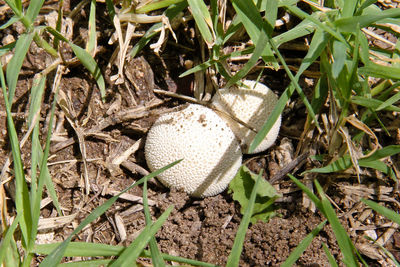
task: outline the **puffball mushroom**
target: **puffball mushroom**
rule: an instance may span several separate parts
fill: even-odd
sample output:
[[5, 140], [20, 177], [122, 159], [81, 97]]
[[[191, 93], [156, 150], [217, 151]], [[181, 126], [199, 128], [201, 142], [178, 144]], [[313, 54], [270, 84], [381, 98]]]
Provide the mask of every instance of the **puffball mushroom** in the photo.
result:
[[148, 166], [152, 172], [171, 163], [182, 158], [181, 162], [168, 169], [156, 177], [166, 186], [180, 189], [195, 197], [204, 197], [216, 195], [226, 189], [229, 183], [233, 178], [241, 165], [242, 157], [240, 146], [234, 134], [225, 121], [210, 109], [200, 105], [194, 104], [190, 104], [185, 109], [160, 116], [155, 122], [148, 132], [145, 145], [145, 155]]
[[252, 153], [249, 153], [248, 149], [256, 134], [257, 133], [231, 118], [236, 118], [258, 131], [259, 131], [267, 120], [275, 106], [279, 98], [266, 86], [264, 84], [249, 80], [244, 80], [242, 83], [248, 87], [240, 87], [232, 86], [228, 88], [219, 89], [212, 99], [212, 103], [214, 107], [229, 114], [231, 116], [222, 115], [236, 136], [240, 141], [243, 153], [252, 154], [264, 151], [273, 145], [278, 135], [281, 122], [281, 115], [278, 118], [269, 132], [262, 142], [258, 145]]

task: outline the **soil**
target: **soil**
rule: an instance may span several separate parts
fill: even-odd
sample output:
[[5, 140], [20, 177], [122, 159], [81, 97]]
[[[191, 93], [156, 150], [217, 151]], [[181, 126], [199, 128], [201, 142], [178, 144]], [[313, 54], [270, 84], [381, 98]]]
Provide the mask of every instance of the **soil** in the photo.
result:
[[[178, 78], [189, 62], [201, 62], [197, 41], [187, 39], [194, 26], [187, 24], [176, 30], [177, 37], [188, 50], [166, 46], [159, 56], [146, 46], [137, 58], [128, 60], [124, 68], [125, 82], [118, 85], [110, 79], [118, 70], [115, 65], [107, 65], [118, 44], [107, 44], [114, 27], [108, 21], [104, 4], [98, 3], [98, 52], [96, 58], [107, 83], [107, 99], [103, 103], [95, 81], [87, 71], [79, 64], [69, 66], [61, 79], [60, 88], [68, 107], [68, 113], [58, 104], [53, 131], [49, 169], [64, 215], [77, 215], [71, 222], [42, 230], [37, 242], [54, 242], [64, 240], [81, 221], [112, 195], [122, 190], [145, 175], [147, 168], [142, 148], [146, 133], [152, 123], [159, 115], [185, 103], [185, 101], [154, 94], [153, 88], [192, 96], [195, 77]], [[154, 178], [149, 184], [148, 192], [153, 219], [158, 218], [170, 205], [174, 205], [174, 210], [156, 235], [157, 242], [162, 252], [221, 265], [226, 263], [241, 219], [240, 206], [227, 192], [203, 199], [192, 199], [184, 193], [165, 188]], [[297, 246], [324, 218], [307, 200], [288, 178], [282, 178], [274, 184], [283, 197], [277, 201], [276, 216], [267, 222], [259, 222], [250, 226], [247, 232], [241, 256], [240, 266], [279, 266]], [[378, 237], [387, 232], [389, 221], [374, 213], [365, 216], [366, 207], [360, 202], [364, 188], [358, 187], [356, 175], [350, 173], [338, 178], [326, 175], [304, 177], [318, 179], [336, 207], [342, 223], [357, 246], [372, 266], [386, 264], [386, 257], [366, 252], [372, 245], [363, 238], [367, 230], [374, 230]], [[247, 157], [243, 160], [252, 171], [264, 170], [264, 178], [268, 180], [296, 158], [296, 147], [303, 151], [321, 151], [327, 148], [321, 136], [304, 145], [299, 143], [306, 119], [306, 108], [296, 96], [288, 105], [283, 115], [281, 132], [275, 146], [263, 153]], [[75, 237], [74, 241], [129, 245], [146, 225], [141, 202], [125, 198], [117, 201], [108, 211]], [[52, 59], [39, 48], [32, 44], [22, 68], [13, 105], [14, 118], [20, 140], [27, 132], [26, 116], [29, 106], [29, 96], [34, 74], [44, 69]], [[320, 233], [316, 236], [297, 262], [298, 266], [329, 266], [323, 246], [325, 245], [338, 262], [343, 259], [330, 226], [326, 225]], [[397, 194], [386, 177], [373, 173], [363, 173], [367, 190], [380, 187], [393, 189], [374, 197], [386, 196], [386, 206], [398, 210]], [[260, 79], [280, 96], [289, 81], [284, 71], [275, 71], [266, 69]], [[41, 137], [44, 144], [49, 124], [49, 111], [53, 96], [51, 92], [53, 75], [48, 81], [40, 115]], [[5, 162], [10, 152], [6, 127], [4, 99], [0, 98], [0, 162]], [[89, 9], [85, 6], [74, 20], [74, 40], [85, 40]], [[137, 142], [140, 148], [126, 160], [125, 164], [114, 166], [112, 161]], [[396, 231], [385, 246], [399, 259], [400, 237]], [[304, 169], [318, 166], [318, 162], [308, 158], [295, 166], [291, 173], [298, 176]], [[14, 194], [12, 181], [5, 184], [7, 192], [8, 216], [14, 216], [13, 202]], [[9, 29], [0, 33], [0, 39], [4, 42], [12, 35], [16, 39], [21, 31], [16, 24]], [[53, 203], [49, 201], [42, 209], [42, 218], [58, 217]], [[30, 176], [30, 141], [22, 149], [26, 173]], [[312, 77], [303, 77], [300, 82], [306, 94], [310, 95], [315, 81]], [[393, 131], [392, 137], [385, 137], [388, 144], [399, 144], [398, 132]], [[136, 187], [127, 192], [131, 196], [142, 196], [142, 187]], [[64, 1], [65, 12], [69, 13], [76, 2]], [[1, 16], [1, 25], [10, 17], [11, 10], [6, 10]], [[57, 6], [57, 1], [46, 1], [45, 5], [50, 11]], [[231, 68], [240, 68], [241, 64], [233, 62]], [[65, 44], [64, 50], [66, 55], [71, 52]], [[35, 260], [38, 264], [43, 256], [38, 256]], [[258, 70], [248, 77], [257, 77]], [[143, 31], [148, 26], [141, 26], [138, 31]], [[73, 261], [78, 259], [67, 258], [63, 261]], [[49, 198], [46, 191], [43, 198]]]

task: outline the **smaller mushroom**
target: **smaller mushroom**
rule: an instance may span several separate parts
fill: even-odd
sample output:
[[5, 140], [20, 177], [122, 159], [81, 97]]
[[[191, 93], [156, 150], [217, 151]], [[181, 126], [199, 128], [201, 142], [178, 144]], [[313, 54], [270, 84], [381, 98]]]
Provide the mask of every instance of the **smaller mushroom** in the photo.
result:
[[184, 109], [179, 111], [166, 114], [159, 117], [150, 129], [147, 136], [145, 146], [145, 155], [148, 166], [152, 172], [171, 163], [182, 158], [181, 162], [160, 174], [157, 177], [165, 186], [182, 190], [195, 197], [204, 197], [216, 195], [226, 189], [229, 183], [233, 178], [241, 165], [242, 155], [239, 144], [227, 123], [223, 120], [212, 110], [203, 106], [195, 104], [190, 104]]
[[[248, 148], [256, 135], [254, 131], [231, 118], [236, 118], [256, 130], [259, 131], [267, 120], [275, 106], [279, 98], [265, 85], [256, 81], [244, 80], [243, 83], [246, 87], [231, 86], [230, 88], [225, 88], [219, 89], [212, 99], [212, 103], [214, 107], [229, 114], [230, 116], [221, 115], [227, 122], [230, 127], [240, 141], [243, 153], [249, 154]], [[279, 116], [271, 129], [264, 139], [254, 150], [251, 154], [264, 151], [273, 145], [278, 135], [281, 122], [281, 116]]]

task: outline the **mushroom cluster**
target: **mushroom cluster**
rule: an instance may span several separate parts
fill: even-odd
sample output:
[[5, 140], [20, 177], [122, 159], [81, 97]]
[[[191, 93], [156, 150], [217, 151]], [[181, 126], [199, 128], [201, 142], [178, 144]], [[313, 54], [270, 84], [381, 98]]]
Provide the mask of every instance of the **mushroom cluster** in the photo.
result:
[[[156, 121], [150, 129], [147, 136], [145, 146], [145, 157], [150, 170], [154, 171], [178, 160], [183, 159], [180, 163], [163, 172], [157, 177], [165, 186], [183, 191], [194, 197], [204, 197], [216, 195], [223, 191], [236, 174], [242, 163], [242, 152], [247, 153], [247, 148], [256, 134], [230, 117], [234, 117], [254, 128], [259, 130], [274, 107], [278, 98], [264, 85], [250, 81], [243, 81], [244, 85], [250, 88], [240, 88], [232, 87], [219, 90], [212, 100], [212, 104], [216, 109], [231, 116], [221, 116], [209, 108], [196, 104], [190, 104], [182, 110], [162, 115]], [[271, 146], [277, 137], [280, 125], [280, 117], [265, 139], [256, 149], [254, 153], [260, 152]]]

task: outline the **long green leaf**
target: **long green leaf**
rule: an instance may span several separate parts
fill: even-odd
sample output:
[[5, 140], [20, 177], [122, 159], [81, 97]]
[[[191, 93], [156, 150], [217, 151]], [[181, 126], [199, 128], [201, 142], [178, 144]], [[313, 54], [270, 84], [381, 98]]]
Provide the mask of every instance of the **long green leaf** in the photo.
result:
[[[362, 96], [354, 96], [351, 98], [351, 102], [355, 104], [369, 108], [376, 111], [378, 107], [381, 107], [385, 102], [382, 101], [377, 99], [364, 97]], [[393, 111], [400, 112], [400, 107], [399, 107], [392, 105], [385, 106], [383, 109], [389, 111]]]
[[396, 212], [392, 210], [382, 206], [373, 201], [362, 199], [361, 201], [368, 205], [370, 207], [377, 212], [382, 215], [398, 224], [400, 224], [400, 215]]
[[15, 91], [20, 71], [24, 60], [28, 50], [33, 38], [34, 33], [22, 33], [16, 42], [14, 55], [10, 61], [7, 65], [6, 72], [6, 77], [8, 88], [8, 101], [11, 106], [14, 98]]
[[393, 105], [394, 104], [400, 100], [400, 92], [397, 92], [397, 93], [385, 101], [377, 107], [376, 111], [379, 111]]
[[288, 175], [288, 176], [303, 192], [307, 194], [307, 195], [316, 206], [321, 212], [324, 212], [320, 199], [306, 186], [302, 183], [296, 178], [293, 175], [289, 174]]
[[185, 1], [183, 0], [161, 0], [159, 1], [154, 1], [144, 5], [143, 6], [136, 9], [136, 13], [147, 13], [156, 10], [171, 6], [171, 5], [179, 3]]
[[40, 75], [39, 77], [35, 77], [33, 83], [31, 90], [29, 109], [28, 120], [28, 127], [34, 127], [31, 136], [32, 141], [31, 150], [31, 189], [30, 196], [31, 194], [31, 199], [35, 199], [37, 191], [37, 168], [39, 160], [39, 156], [38, 152], [41, 148], [39, 138], [39, 122], [38, 118], [33, 126], [34, 118], [38, 116], [42, 102], [42, 98], [45, 86], [46, 76]]
[[382, 65], [371, 62], [369, 62], [366, 66], [359, 68], [359, 73], [363, 75], [366, 75], [379, 78], [392, 79], [399, 80], [400, 78], [400, 68]]
[[337, 263], [336, 263], [335, 259], [331, 253], [330, 252], [328, 248], [324, 242], [323, 244], [323, 248], [326, 255], [328, 259], [329, 263], [331, 267], [338, 267]]
[[86, 226], [93, 221], [103, 214], [107, 210], [111, 207], [111, 206], [119, 197], [122, 194], [134, 187], [143, 183], [147, 179], [153, 178], [161, 173], [167, 169], [179, 163], [182, 160], [178, 160], [144, 177], [122, 191], [117, 195], [111, 198], [91, 212], [91, 214], [84, 219], [79, 225], [71, 234], [71, 235], [52, 251], [42, 262], [39, 266], [45, 267], [56, 266], [60, 261], [73, 237], [78, 233]]
[[326, 220], [322, 222], [307, 235], [296, 247], [290, 254], [288, 258], [286, 259], [282, 265], [279, 266], [283, 267], [289, 267], [294, 266], [296, 262], [311, 243], [314, 238], [318, 235], [325, 225], [327, 221]]
[[[344, 38], [339, 32], [335, 31], [335, 29], [328, 26], [316, 18], [308, 14], [297, 7], [292, 5], [285, 5], [287, 9], [293, 13], [297, 16], [303, 19], [307, 19], [311, 21], [326, 32], [328, 33], [338, 40], [345, 44], [348, 44]], [[327, 16], [324, 13], [320, 15], [323, 16]], [[349, 45], [346, 46], [349, 47]]]
[[344, 1], [344, 5], [342, 11], [342, 18], [348, 17], [352, 17], [355, 11], [358, 1], [359, 0], [346, 0], [348, 1]]
[[[150, 239], [149, 243], [152, 261], [152, 264], [156, 267], [161, 267], [165, 266], [161, 253], [157, 245], [156, 239], [153, 235]], [[146, 225], [151, 225], [152, 221], [148, 203], [147, 188], [147, 180], [144, 181], [143, 190], [143, 204], [146, 223]]]
[[9, 102], [7, 97], [6, 84], [2, 66], [0, 61], [0, 80], [4, 99], [7, 118], [7, 126], [10, 142], [14, 165], [15, 185], [15, 200], [17, 215], [22, 213], [21, 218], [20, 223], [19, 223], [22, 234], [22, 245], [26, 248], [28, 245], [31, 232], [29, 227], [32, 223], [32, 216], [30, 210], [31, 205], [30, 203], [29, 192], [25, 177], [22, 161], [18, 137], [13, 120], [11, 113], [11, 106]]
[[95, 61], [91, 55], [84, 49], [70, 42], [70, 45], [75, 54], [85, 68], [90, 72], [97, 82], [98, 86], [99, 87], [102, 99], [105, 100], [106, 94], [105, 86], [105, 82], [100, 70], [100, 69]]
[[261, 31], [253, 53], [250, 58], [246, 63], [243, 68], [239, 71], [233, 76], [231, 78], [226, 85], [228, 89], [231, 85], [235, 84], [245, 76], [257, 63], [264, 50], [265, 46], [268, 42], [269, 39], [267, 35], [264, 31]]
[[110, 21], [113, 25], [114, 17], [116, 14], [114, 6], [113, 0], [105, 0], [106, 4], [106, 5], [110, 19]]
[[237, 232], [232, 249], [229, 256], [227, 261], [226, 266], [239, 266], [240, 257], [243, 247], [245, 237], [250, 221], [253, 211], [255, 201], [257, 193], [257, 187], [260, 182], [262, 178], [262, 170], [259, 174], [250, 196], [248, 205], [242, 219]]
[[[65, 257], [105, 257], [118, 256], [127, 248], [123, 246], [117, 246], [105, 244], [98, 243], [76, 242], [70, 242], [64, 254]], [[198, 261], [170, 255], [162, 253], [162, 256], [165, 261], [171, 261], [180, 262], [189, 265], [211, 267], [218, 267], [215, 265], [204, 262]], [[41, 255], [47, 255], [62, 243], [52, 243], [50, 244], [36, 244], [33, 250], [34, 253]], [[149, 258], [151, 255], [150, 251], [144, 250], [140, 256]]]
[[165, 221], [173, 210], [173, 206], [170, 206], [159, 218], [158, 220], [151, 225], [147, 225], [136, 239], [132, 242], [130, 246], [125, 249], [123, 253], [119, 256], [117, 260], [110, 265], [110, 267], [128, 266], [132, 266], [132, 262], [133, 264], [139, 256], [150, 240], [162, 226]]
[[[32, 202], [32, 215], [31, 234], [31, 238], [29, 246], [29, 252], [34, 246], [38, 229], [38, 225], [40, 216], [41, 203], [44, 186], [46, 179], [45, 180], [46, 173], [45, 171], [41, 171], [39, 176], [37, 188], [37, 192], [31, 200]], [[46, 139], [46, 144], [40, 164], [40, 170], [45, 170], [47, 167], [48, 158], [50, 149], [51, 135], [52, 131], [52, 127], [48, 127]], [[56, 91], [54, 93], [54, 97], [50, 112], [50, 116], [49, 125], [53, 125], [54, 116], [57, 103], [57, 99], [58, 95], [59, 87], [53, 89]]]
[[[284, 92], [281, 96], [273, 110], [268, 119], [257, 134], [254, 139], [250, 145], [249, 150], [250, 152], [254, 150], [262, 141], [270, 130], [284, 109], [295, 89], [292, 83], [286, 88]], [[314, 35], [311, 42], [309, 50], [307, 54], [303, 60], [295, 77], [295, 80], [298, 80], [303, 72], [318, 58], [324, 49], [329, 40], [329, 36], [321, 30], [317, 30]]]
[[18, 21], [19, 21], [19, 18], [15, 16], [14, 16], [10, 18], [7, 22], [0, 26], [0, 30], [3, 30], [7, 28]]
[[70, 46], [76, 56], [80, 61], [85, 68], [90, 72], [96, 81], [99, 88], [102, 99], [105, 100], [106, 93], [105, 86], [105, 82], [100, 70], [100, 69], [92, 56], [84, 49], [74, 44], [63, 36], [63, 35], [54, 29], [50, 27], [46, 27], [46, 30], [53, 35], [63, 41], [69, 43]]
[[198, 28], [203, 38], [209, 47], [213, 46], [214, 40], [214, 31], [212, 23], [212, 20], [205, 2], [201, 1], [191, 0], [187, 0], [188, 3], [190, 7], [190, 10], [192, 14]]
[[[149, 28], [144, 35], [134, 46], [130, 52], [130, 56], [132, 57], [136, 57], [136, 56], [151, 40], [155, 35], [159, 34], [159, 29], [161, 29], [162, 25], [162, 23], [156, 23]], [[188, 6], [187, 1], [183, 1], [173, 5], [169, 6], [165, 13], [164, 13], [170, 21], [174, 18], [184, 9]], [[106, 0], [109, 1], [111, 0]]]
[[[268, 29], [268, 24], [262, 18], [259, 11], [252, 1], [248, 1], [232, 0], [232, 4], [237, 14], [250, 37], [251, 40], [256, 44], [261, 41], [260, 35], [266, 35], [269, 40], [268, 32], [273, 32]], [[259, 49], [263, 48], [262, 58], [266, 64], [272, 64], [275, 69], [279, 69], [279, 66], [275, 59], [273, 52], [269, 44], [260, 47], [255, 49]]]
[[19, 222], [22, 215], [21, 213], [17, 215], [11, 225], [7, 230], [1, 241], [0, 246], [0, 263], [3, 263], [4, 259], [4, 258], [6, 255], [7, 249], [9, 248], [11, 240], [12, 240], [13, 236], [14, 233], [17, 227]]
[[321, 199], [321, 204], [324, 210], [324, 214], [328, 220], [331, 226], [336, 238], [343, 256], [343, 262], [348, 266], [355, 266], [353, 267], [359, 266], [358, 261], [356, 257], [356, 250], [343, 226], [341, 224], [336, 214], [318, 181], [314, 180], [315, 185]]
[[90, 7], [89, 19], [88, 28], [88, 41], [86, 45], [86, 50], [88, 53], [92, 53], [96, 48], [97, 44], [96, 31], [96, 0], [91, 0]]
[[400, 145], [390, 145], [385, 147], [384, 147], [375, 151], [373, 154], [368, 157], [360, 159], [364, 162], [370, 161], [374, 161], [378, 160], [391, 156], [395, 155], [399, 153], [400, 153]]
[[43, 5], [44, 1], [45, 0], [31, 0], [29, 4], [28, 8], [26, 12], [26, 18], [33, 24], [36, 18], [39, 13], [39, 12]]
[[381, 11], [377, 14], [372, 14], [350, 17], [349, 17], [338, 19], [334, 22], [334, 25], [342, 31], [349, 32], [355, 32], [362, 28], [369, 26], [373, 23], [374, 23], [386, 18], [393, 18], [400, 17], [400, 9], [395, 8], [393, 9], [389, 9]]

